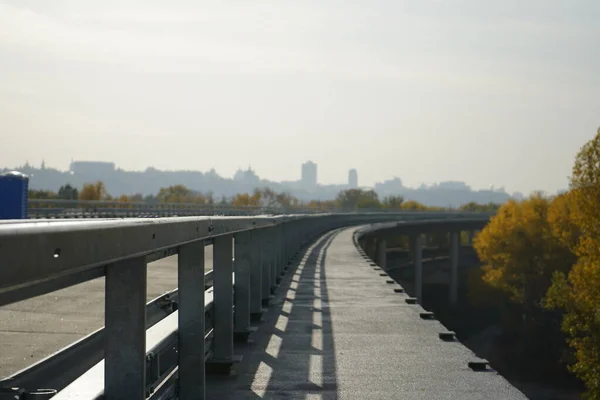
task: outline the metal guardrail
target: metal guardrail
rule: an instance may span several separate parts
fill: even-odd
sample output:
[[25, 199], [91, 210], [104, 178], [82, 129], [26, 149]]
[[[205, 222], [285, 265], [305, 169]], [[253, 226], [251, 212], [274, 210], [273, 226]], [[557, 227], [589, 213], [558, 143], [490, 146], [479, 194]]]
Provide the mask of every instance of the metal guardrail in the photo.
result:
[[[230, 216], [264, 215], [268, 214], [275, 215], [290, 214], [289, 210], [279, 207], [268, 207], [234, 206], [227, 204], [202, 204], [168, 203], [129, 202], [107, 201], [97, 201], [30, 199], [28, 203], [28, 213], [30, 219], [51, 218], [103, 218], [126, 217], [144, 217], [148, 218], [182, 216], [213, 216], [217, 215]], [[317, 210], [299, 209], [297, 213], [316, 213]]]
[[[249, 334], [251, 314], [262, 312], [262, 305], [270, 296], [289, 262], [302, 247], [324, 232], [341, 227], [405, 219], [406, 213], [353, 213], [335, 214], [239, 217], [195, 217], [112, 220], [7, 221], [0, 224], [0, 250], [4, 254], [0, 276], [0, 306], [77, 284], [98, 277], [105, 276], [105, 327], [26, 369], [0, 381], [0, 400], [4, 394], [12, 399], [100, 399], [133, 399], [157, 398], [204, 399], [205, 366], [231, 366], [236, 360], [233, 350], [233, 336]], [[178, 253], [178, 289], [146, 303], [146, 263]], [[204, 275], [204, 249], [207, 242], [213, 243], [213, 271]], [[465, 218], [474, 214], [445, 213], [446, 218]], [[440, 213], [422, 213], [421, 218], [440, 217]]]
[[[339, 213], [355, 212], [356, 210], [333, 207], [327, 207], [313, 208], [305, 206], [286, 207], [272, 206], [233, 206], [229, 204], [202, 204], [134, 202], [100, 201], [60, 200], [54, 199], [28, 199], [28, 213], [30, 219], [55, 218], [122, 218], [143, 217], [147, 218], [181, 216], [219, 216], [276, 215], [300, 214]], [[383, 212], [398, 213], [396, 209], [360, 209], [359, 212]], [[412, 214], [421, 214], [429, 211], [403, 211]], [[460, 211], [448, 210], [444, 212], [463, 213]]]

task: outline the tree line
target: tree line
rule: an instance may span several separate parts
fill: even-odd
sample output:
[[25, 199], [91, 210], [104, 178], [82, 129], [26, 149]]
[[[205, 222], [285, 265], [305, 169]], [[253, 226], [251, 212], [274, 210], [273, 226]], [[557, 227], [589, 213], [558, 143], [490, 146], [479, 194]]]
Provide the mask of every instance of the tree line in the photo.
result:
[[535, 194], [522, 201], [509, 201], [501, 206], [490, 222], [475, 238], [474, 245], [481, 261], [486, 265], [469, 284], [469, 293], [472, 303], [494, 307], [500, 311], [506, 328], [518, 331], [521, 342], [516, 350], [524, 364], [533, 359], [543, 360], [546, 366], [568, 365], [568, 369], [586, 385], [588, 399], [600, 399], [600, 128], [595, 137], [582, 147], [576, 157], [570, 179], [570, 190], [553, 198]]
[[[210, 205], [218, 204], [236, 207], [251, 207], [284, 208], [305, 207], [324, 211], [335, 208], [340, 209], [352, 210], [367, 209], [373, 210], [382, 209], [390, 209], [412, 211], [440, 211], [446, 209], [441, 207], [429, 207], [415, 201], [407, 201], [401, 196], [386, 196], [380, 199], [377, 193], [372, 190], [352, 189], [340, 191], [335, 200], [325, 201], [313, 200], [309, 202], [303, 202], [286, 192], [279, 193], [267, 188], [258, 188], [250, 193], [240, 193], [229, 198], [223, 197], [215, 199], [212, 193], [204, 193], [192, 190], [182, 185], [177, 185], [161, 188], [157, 194], [144, 196], [142, 194], [122, 195], [114, 197], [107, 193], [104, 182], [85, 183], [80, 191], [69, 184], [61, 186], [57, 192], [38, 190], [29, 190], [29, 199], [49, 199], [95, 201], [104, 200], [124, 203], [133, 202], [143, 202], [153, 204], [168, 204], [172, 203]], [[479, 204], [472, 202], [459, 207], [461, 211], [485, 212], [495, 212], [501, 205], [491, 203], [487, 204]]]

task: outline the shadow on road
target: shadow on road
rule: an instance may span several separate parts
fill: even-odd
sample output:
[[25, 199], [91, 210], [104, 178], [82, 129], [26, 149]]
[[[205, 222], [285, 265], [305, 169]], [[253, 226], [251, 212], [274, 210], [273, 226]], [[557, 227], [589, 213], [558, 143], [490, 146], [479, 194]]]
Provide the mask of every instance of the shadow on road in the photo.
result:
[[263, 320], [257, 326], [258, 330], [249, 337], [255, 342], [236, 346], [236, 352], [244, 357], [243, 362], [234, 367], [231, 375], [224, 377], [207, 376], [207, 398], [232, 399], [338, 399], [337, 386], [335, 346], [333, 340], [331, 319], [328, 303], [325, 264], [328, 247], [338, 232], [331, 232], [321, 238], [310, 247], [303, 251], [298, 261], [289, 267]]

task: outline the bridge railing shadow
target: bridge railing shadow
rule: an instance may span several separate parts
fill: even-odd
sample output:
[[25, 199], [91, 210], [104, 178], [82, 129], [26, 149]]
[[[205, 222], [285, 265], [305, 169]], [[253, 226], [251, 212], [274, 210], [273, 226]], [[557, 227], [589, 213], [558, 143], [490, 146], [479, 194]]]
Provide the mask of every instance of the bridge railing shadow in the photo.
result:
[[290, 266], [279, 287], [268, 312], [257, 326], [258, 330], [250, 338], [255, 342], [238, 346], [235, 351], [242, 354], [246, 360], [234, 368], [233, 376], [221, 377], [207, 377], [207, 394], [209, 398], [230, 399], [275, 399], [296, 398], [337, 399], [337, 376], [335, 348], [326, 279], [325, 262], [328, 249], [337, 232], [331, 232], [303, 251], [297, 262]]

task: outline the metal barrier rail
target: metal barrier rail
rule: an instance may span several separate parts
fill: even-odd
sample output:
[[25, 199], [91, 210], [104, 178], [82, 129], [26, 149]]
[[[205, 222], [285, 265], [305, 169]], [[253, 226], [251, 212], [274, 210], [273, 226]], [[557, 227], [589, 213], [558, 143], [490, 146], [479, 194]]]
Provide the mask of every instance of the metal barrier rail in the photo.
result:
[[[106, 277], [105, 302], [105, 327], [50, 357], [0, 382], [0, 399], [3, 391], [14, 399], [25, 399], [34, 394], [36, 399], [132, 399], [159, 398], [204, 399], [205, 366], [229, 366], [237, 361], [233, 351], [233, 338], [250, 334], [250, 315], [262, 312], [263, 302], [267, 301], [292, 257], [314, 238], [325, 232], [339, 227], [404, 219], [407, 213], [362, 213], [358, 214], [336, 214], [241, 217], [195, 217], [117, 220], [8, 221], [0, 224], [0, 250], [3, 254], [3, 264], [0, 270], [0, 306], [56, 290], [102, 276]], [[146, 263], [178, 253], [178, 289], [146, 304]], [[213, 245], [213, 271], [207, 277], [204, 273], [204, 247], [209, 240]], [[207, 282], [212, 276], [213, 284], [206, 292]]]
[[[93, 217], [97, 218], [108, 217], [152, 217], [175, 216], [211, 216], [216, 215], [239, 216], [273, 214], [271, 215], [290, 214], [289, 210], [278, 207], [237, 206], [217, 204], [158, 203], [138, 202], [98, 201], [65, 200], [47, 199], [29, 199], [28, 204], [29, 218], [80, 218]], [[316, 213], [318, 210], [298, 209], [298, 213]]]
[[[28, 211], [30, 219], [53, 218], [104, 218], [127, 217], [147, 217], [188, 216], [212, 216], [216, 215], [233, 216], [263, 215], [307, 214], [330, 213], [345, 213], [352, 212], [355, 210], [332, 207], [322, 207], [317, 209], [304, 206], [290, 207], [260, 206], [233, 206], [229, 204], [203, 204], [169, 203], [129, 202], [107, 201], [92, 201], [45, 199], [28, 199]], [[398, 210], [372, 209], [361, 209], [360, 212], [387, 212], [396, 213]], [[412, 214], [426, 213], [429, 211], [403, 211]], [[444, 213], [463, 213], [460, 211], [448, 210]]]
[[[104, 327], [102, 327], [55, 353], [12, 375], [0, 380], [0, 395], [3, 388], [52, 388], [52, 390], [60, 391], [97, 363], [103, 359]], [[146, 306], [146, 329], [150, 328], [177, 310], [179, 299], [178, 289], [174, 289], [150, 301]], [[211, 333], [213, 327], [212, 323], [214, 319], [212, 298], [205, 299], [205, 329], [207, 334]], [[212, 295], [213, 271], [205, 272], [205, 289], [207, 295]], [[147, 385], [151, 388], [155, 382], [151, 379], [147, 379]], [[29, 394], [37, 390], [20, 390], [16, 390]], [[210, 348], [210, 342], [207, 342], [208, 348]]]

